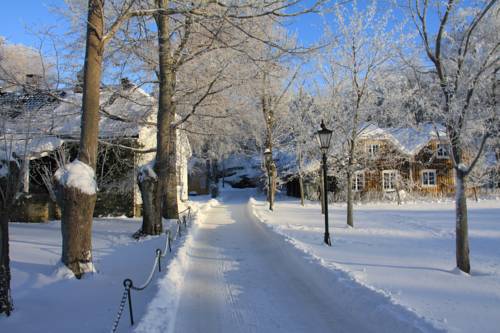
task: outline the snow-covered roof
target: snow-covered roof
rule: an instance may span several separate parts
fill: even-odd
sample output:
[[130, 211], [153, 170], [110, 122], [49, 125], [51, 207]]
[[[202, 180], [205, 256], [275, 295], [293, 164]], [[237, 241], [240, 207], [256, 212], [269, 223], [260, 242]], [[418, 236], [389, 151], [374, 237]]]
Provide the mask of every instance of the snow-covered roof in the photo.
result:
[[432, 140], [447, 140], [446, 132], [442, 125], [431, 123], [424, 123], [417, 127], [384, 128], [381, 128], [373, 124], [369, 124], [360, 129], [359, 138], [365, 139], [384, 140], [389, 140], [402, 152], [409, 155], [415, 155]]
[[[71, 91], [59, 91], [47, 93], [30, 94], [22, 93], [5, 93], [0, 96], [0, 115], [4, 132], [0, 137], [0, 150], [4, 151], [8, 150], [20, 156], [24, 155], [25, 147], [30, 156], [40, 155], [47, 151], [51, 151], [57, 148], [67, 139], [78, 139], [80, 135], [82, 94]], [[155, 99], [139, 88], [135, 87], [122, 88], [114, 86], [114, 88], [102, 89], [100, 97], [101, 107], [104, 112], [100, 117], [99, 130], [99, 135], [101, 139], [137, 137], [145, 127], [155, 128], [156, 116]]]

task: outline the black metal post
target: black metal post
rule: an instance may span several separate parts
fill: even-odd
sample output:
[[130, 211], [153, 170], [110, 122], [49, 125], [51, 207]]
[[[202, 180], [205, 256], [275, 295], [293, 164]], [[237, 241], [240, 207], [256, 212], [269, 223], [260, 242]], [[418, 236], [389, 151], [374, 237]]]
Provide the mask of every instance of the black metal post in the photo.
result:
[[327, 245], [331, 246], [331, 243], [329, 231], [328, 211], [327, 184], [327, 167], [326, 162], [327, 160], [326, 153], [323, 153], [323, 179], [324, 185], [323, 183], [324, 189], [323, 188], [324, 200], [324, 206], [325, 226], [324, 241]]
[[161, 272], [161, 257], [162, 253], [161, 249], [156, 249], [156, 254], [158, 262], [158, 271]]
[[268, 168], [268, 190], [269, 206], [269, 210], [273, 211], [272, 202], [272, 192], [271, 175], [271, 168]]
[[123, 283], [126, 290], [127, 290], [128, 296], [129, 311], [130, 315], [131, 326], [133, 326], [134, 325], [133, 312], [132, 308], [131, 291], [133, 284], [132, 280], [128, 279], [125, 279]]

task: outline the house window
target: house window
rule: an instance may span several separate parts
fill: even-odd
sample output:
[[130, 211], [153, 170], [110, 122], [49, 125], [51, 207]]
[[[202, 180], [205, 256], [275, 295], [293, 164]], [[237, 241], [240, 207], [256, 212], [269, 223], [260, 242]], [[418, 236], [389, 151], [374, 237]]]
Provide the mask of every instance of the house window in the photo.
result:
[[370, 157], [374, 157], [378, 154], [380, 146], [378, 145], [380, 144], [369, 144], [368, 149], [368, 153]]
[[382, 173], [382, 183], [384, 191], [392, 191], [396, 189], [397, 174], [397, 170], [384, 170]]
[[447, 159], [449, 156], [449, 145], [445, 144], [437, 144], [437, 158], [443, 159]]
[[353, 181], [352, 185], [352, 189], [357, 192], [363, 191], [364, 187], [364, 172], [362, 171], [359, 171], [355, 172]]
[[436, 170], [423, 170], [422, 173], [422, 186], [430, 187], [435, 186], [436, 186], [437, 182], [436, 181]]

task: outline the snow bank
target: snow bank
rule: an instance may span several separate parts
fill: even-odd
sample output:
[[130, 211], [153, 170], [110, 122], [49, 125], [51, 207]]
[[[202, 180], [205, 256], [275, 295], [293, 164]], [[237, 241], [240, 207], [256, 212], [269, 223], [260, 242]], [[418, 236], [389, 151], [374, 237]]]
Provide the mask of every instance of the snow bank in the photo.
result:
[[95, 179], [95, 175], [94, 171], [91, 167], [84, 163], [80, 161], [75, 159], [74, 161], [57, 170], [54, 176], [60, 184], [66, 187], [71, 188], [75, 188], [86, 194], [91, 195], [95, 194], [97, 191], [97, 185]]
[[[134, 332], [141, 333], [153, 333], [157, 332], [159, 333], [172, 332], [179, 303], [179, 292], [182, 288], [185, 274], [188, 268], [189, 256], [188, 251], [194, 242], [193, 238], [197, 230], [197, 226], [204, 221], [206, 212], [213, 207], [219, 205], [218, 200], [212, 199], [205, 203], [199, 203], [195, 202], [191, 204], [194, 213], [193, 224], [184, 242], [175, 254], [167, 269], [168, 271], [167, 275], [158, 282], [159, 289], [157, 294], [147, 307], [146, 315], [142, 318]], [[166, 323], [167, 327], [163, 327], [158, 323]]]
[[323, 266], [336, 272], [344, 272], [355, 285], [372, 290], [385, 297], [392, 303], [411, 311], [437, 328], [452, 332], [498, 332], [500, 321], [498, 314], [500, 307], [500, 250], [498, 246], [500, 239], [500, 201], [469, 202], [470, 239], [472, 271], [470, 275], [457, 271], [455, 261], [455, 229], [454, 206], [453, 202], [439, 203], [417, 203], [398, 206], [385, 204], [365, 205], [355, 208], [355, 228], [348, 228], [345, 224], [345, 207], [338, 205], [330, 207], [330, 232], [332, 239], [332, 248], [323, 245], [324, 220], [319, 203], [307, 203], [303, 208], [297, 200], [290, 198], [276, 203], [273, 212], [268, 211], [266, 203], [260, 200], [251, 199], [249, 209], [258, 219], [283, 236], [297, 248], [308, 254]]

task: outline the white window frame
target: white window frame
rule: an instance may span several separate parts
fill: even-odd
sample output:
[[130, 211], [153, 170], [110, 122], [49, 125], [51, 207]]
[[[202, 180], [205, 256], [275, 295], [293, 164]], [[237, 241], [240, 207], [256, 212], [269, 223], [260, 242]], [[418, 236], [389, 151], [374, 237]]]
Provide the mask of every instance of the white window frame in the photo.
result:
[[364, 190], [365, 184], [365, 175], [364, 171], [356, 171], [354, 174], [352, 186], [352, 189], [356, 192], [360, 192]]
[[[399, 170], [392, 170], [383, 170], [382, 173], [382, 187], [383, 191], [387, 192], [391, 192], [396, 190], [396, 183], [398, 179], [399, 172], [398, 171]], [[386, 174], [393, 175], [394, 175], [392, 181], [391, 180], [389, 175], [389, 184], [393, 185], [389, 188], [386, 188], [386, 184], [385, 177]]]
[[[367, 149], [368, 155], [373, 158], [377, 156], [380, 150], [380, 144], [378, 143], [370, 143], [369, 145], [368, 143]], [[375, 151], [374, 151], [373, 147], [377, 147]]]
[[[437, 174], [436, 169], [425, 169], [421, 171], [421, 185], [424, 187], [436, 187], [437, 185]], [[434, 184], [430, 184], [429, 180], [431, 179], [428, 176], [427, 179], [427, 184], [425, 183], [424, 178], [424, 174], [427, 174], [433, 174], [434, 176]]]
[[436, 157], [439, 159], [448, 159], [449, 157], [449, 152], [450, 146], [447, 144], [443, 143], [439, 143], [437, 144], [436, 153]]

